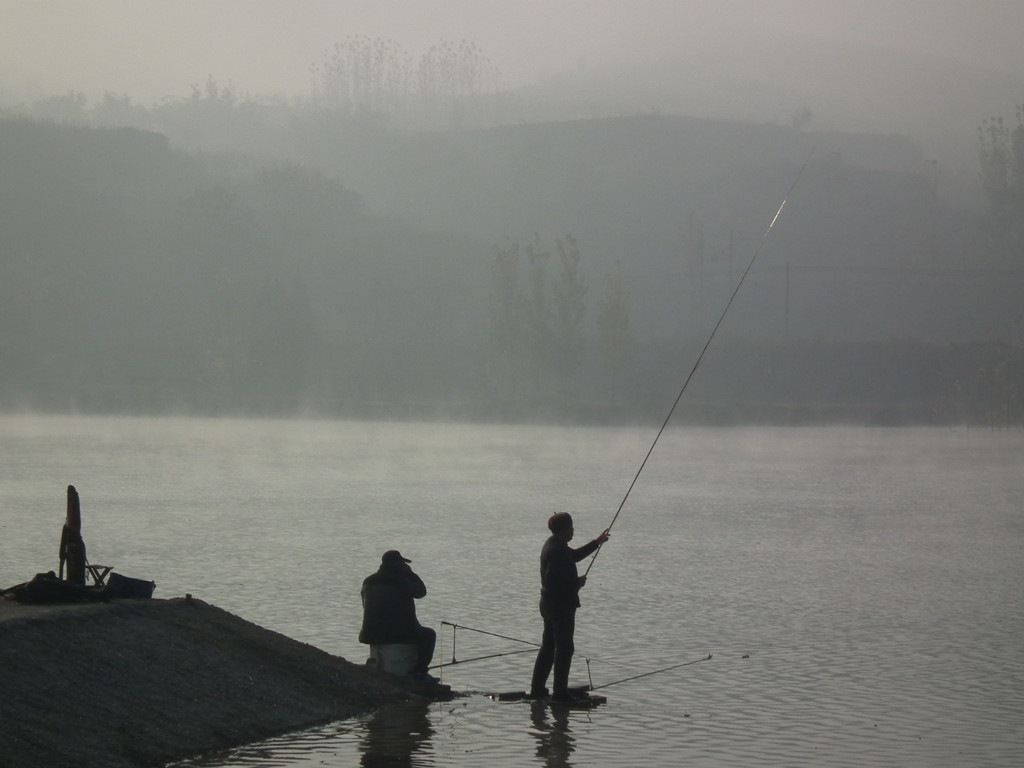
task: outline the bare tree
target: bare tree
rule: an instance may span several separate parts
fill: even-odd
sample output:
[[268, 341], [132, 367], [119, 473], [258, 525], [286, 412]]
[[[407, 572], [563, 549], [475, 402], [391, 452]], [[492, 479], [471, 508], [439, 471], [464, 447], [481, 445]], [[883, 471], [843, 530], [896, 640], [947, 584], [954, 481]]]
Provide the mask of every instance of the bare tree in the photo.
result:
[[323, 63], [311, 69], [321, 104], [325, 109], [351, 116], [389, 116], [406, 105], [409, 94], [411, 74], [410, 58], [398, 43], [390, 40], [356, 35], [336, 44]]
[[419, 98], [428, 119], [446, 122], [451, 127], [458, 128], [463, 124], [468, 108], [485, 96], [492, 94], [497, 90], [498, 70], [475, 43], [465, 40], [454, 43], [442, 40], [430, 48], [420, 59], [416, 77]]
[[556, 240], [556, 249], [558, 257], [558, 280], [554, 287], [553, 333], [556, 352], [556, 369], [560, 394], [564, 397], [568, 396], [569, 382], [581, 365], [585, 348], [583, 321], [586, 310], [584, 299], [588, 289], [580, 269], [581, 252], [577, 240], [569, 234]]
[[1016, 107], [1016, 126], [1012, 127], [1000, 116], [983, 121], [979, 129], [979, 158], [981, 182], [988, 202], [988, 208], [995, 234], [999, 242], [1011, 248], [1018, 248], [1024, 240], [1024, 104]]
[[619, 378], [626, 370], [633, 357], [635, 346], [635, 341], [630, 328], [630, 295], [624, 281], [621, 263], [617, 261], [613, 271], [605, 280], [605, 291], [597, 317], [599, 347], [602, 361], [609, 376], [609, 382], [612, 404], [616, 404]]
[[525, 310], [526, 303], [519, 285], [520, 248], [518, 243], [511, 242], [505, 248], [494, 245], [492, 267], [492, 296], [490, 318], [492, 349], [489, 374], [494, 393], [499, 403], [507, 405], [515, 403], [521, 395], [521, 383], [523, 362], [526, 355]]
[[548, 295], [548, 263], [552, 254], [541, 245], [539, 235], [535, 233], [533, 242], [527, 245], [525, 250], [527, 259], [528, 275], [528, 288], [525, 306], [529, 356], [528, 361], [536, 396], [540, 396], [543, 383], [556, 356], [551, 330], [551, 312]]

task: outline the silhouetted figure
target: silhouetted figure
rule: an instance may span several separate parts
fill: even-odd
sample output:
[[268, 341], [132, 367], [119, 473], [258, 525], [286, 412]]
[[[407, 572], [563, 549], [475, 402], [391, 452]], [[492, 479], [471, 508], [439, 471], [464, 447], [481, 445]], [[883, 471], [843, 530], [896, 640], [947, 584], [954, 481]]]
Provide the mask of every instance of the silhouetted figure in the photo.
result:
[[586, 584], [586, 576], [578, 576], [576, 563], [597, 550], [609, 537], [610, 533], [607, 529], [594, 539], [578, 549], [572, 549], [568, 543], [574, 536], [573, 520], [567, 512], [553, 514], [547, 522], [551, 535], [543, 546], [540, 559], [541, 587], [540, 611], [543, 621], [542, 643], [537, 655], [529, 694], [531, 698], [543, 698], [547, 696], [546, 681], [554, 667], [551, 696], [555, 701], [572, 701], [581, 698], [568, 690], [568, 679], [574, 648], [575, 615], [580, 603], [578, 592]]
[[412, 676], [422, 680], [436, 681], [427, 671], [433, 655], [436, 642], [436, 633], [433, 629], [421, 626], [417, 619], [414, 601], [425, 596], [427, 591], [422, 579], [411, 570], [409, 559], [405, 558], [396, 550], [389, 550], [383, 554], [381, 564], [378, 571], [364, 579], [361, 589], [363, 609], [363, 621], [358, 641], [369, 645], [414, 644], [418, 647], [417, 661], [412, 671]]
[[81, 518], [80, 501], [77, 491], [73, 485], [69, 485], [67, 489], [67, 508], [66, 519], [63, 527], [60, 546], [60, 561], [59, 572], [60, 578], [64, 579], [65, 562], [67, 566], [66, 582], [84, 587], [86, 583], [86, 549], [81, 533]]

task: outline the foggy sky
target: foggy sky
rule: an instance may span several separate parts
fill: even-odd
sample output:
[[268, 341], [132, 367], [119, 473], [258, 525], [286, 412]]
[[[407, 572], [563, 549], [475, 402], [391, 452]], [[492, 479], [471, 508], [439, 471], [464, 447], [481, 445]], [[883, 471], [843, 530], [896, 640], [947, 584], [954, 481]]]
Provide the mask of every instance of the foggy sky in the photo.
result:
[[[0, 124], [9, 143], [27, 150], [4, 152], [8, 250], [19, 260], [4, 303], [23, 365], [5, 366], [0, 392], [18, 407], [161, 408], [284, 410], [322, 401], [372, 412], [381, 397], [406, 405], [436, 398], [469, 413], [498, 390], [502, 419], [520, 407], [520, 391], [560, 404], [566, 376], [552, 347], [519, 344], [474, 356], [464, 351], [478, 346], [489, 299], [489, 239], [566, 232], [586, 244], [589, 279], [621, 257], [629, 259], [638, 312], [629, 320], [639, 339], [655, 339], [631, 394], [640, 405], [676, 372], [661, 343], [681, 343], [708, 324], [717, 289], [724, 297], [734, 281], [733, 258], [777, 201], [787, 166], [819, 138], [828, 149], [814, 200], [806, 198], [788, 245], [785, 232], [802, 208], [791, 206], [771, 245], [788, 259], [732, 317], [740, 337], [829, 339], [978, 338], [1013, 325], [1020, 283], [993, 277], [1011, 248], [989, 245], [960, 212], [980, 207], [977, 128], [991, 114], [1010, 117], [1024, 98], [1023, 0], [724, 0], [144, 0], [0, 0]], [[469, 40], [491, 60], [515, 95], [489, 101], [474, 125], [459, 110], [394, 132], [349, 131], [341, 113], [318, 112], [310, 70], [352, 35], [397, 42], [413, 61], [436, 42]], [[78, 90], [94, 105], [108, 92], [165, 114], [144, 132], [66, 129], [87, 113], [33, 112], [32, 104]], [[210, 79], [244, 97], [299, 96], [289, 109], [223, 110], [224, 124], [181, 102]], [[955, 370], [920, 361], [897, 374], [908, 382], [959, 382]], [[246, 153], [299, 159], [301, 167], [252, 174]], [[578, 402], [606, 396], [608, 377], [589, 375], [602, 364], [593, 354], [577, 378], [594, 385]], [[742, 387], [757, 366], [740, 354], [718, 374]], [[804, 376], [772, 385], [788, 399], [809, 391]], [[856, 386], [834, 395], [846, 404], [889, 386]], [[986, 257], [974, 283], [945, 279]], [[267, 118], [290, 114], [302, 118], [279, 136]], [[892, 366], [880, 359], [850, 358], [858, 373]], [[232, 176], [228, 187], [206, 188], [213, 167]], [[825, 365], [817, 384], [853, 380]], [[924, 268], [940, 282], [896, 279]], [[961, 396], [987, 405], [999, 391]], [[493, 118], [503, 129], [468, 131]], [[52, 376], [54, 360], [76, 376]], [[7, 119], [22, 109], [39, 123]], [[796, 122], [813, 109], [813, 125]]]
[[94, 100], [107, 91], [128, 95], [143, 105], [185, 95], [211, 78], [244, 94], [263, 96], [303, 93], [311, 87], [309, 69], [335, 44], [354, 34], [395, 40], [416, 55], [440, 39], [475, 41], [514, 86], [563, 72], [589, 68], [699, 58], [712, 68], [720, 61], [761, 76], [771, 72], [779, 43], [842, 43], [936, 56], [1016, 76], [1024, 75], [1024, 49], [1018, 37], [1024, 25], [1024, 3], [1013, 0], [581, 0], [166, 0], [0, 0], [0, 101], [10, 102], [79, 90]]

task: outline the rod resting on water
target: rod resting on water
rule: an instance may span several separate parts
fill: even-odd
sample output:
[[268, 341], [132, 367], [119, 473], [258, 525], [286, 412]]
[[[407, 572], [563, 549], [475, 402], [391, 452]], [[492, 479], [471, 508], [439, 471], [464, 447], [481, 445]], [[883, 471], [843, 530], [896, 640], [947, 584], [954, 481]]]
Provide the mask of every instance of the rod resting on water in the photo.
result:
[[591, 686], [590, 690], [599, 690], [626, 682], [646, 677], [706, 661], [711, 659], [713, 655], [709, 654], [705, 657], [677, 664], [625, 678], [598, 686]]
[[513, 651], [508, 651], [473, 657], [466, 659], [456, 659], [454, 654], [450, 662], [444, 662], [436, 664], [430, 666], [429, 669], [439, 669], [451, 666], [469, 663], [476, 661], [487, 660], [512, 655], [530, 652], [534, 652], [535, 648], [526, 648]]
[[[669, 422], [691, 380], [695, 374], [735, 299], [742, 285], [753, 266], [767, 239], [779, 218], [788, 200], [816, 149], [816, 144], [805, 158], [787, 192], [769, 224], [714, 326], [690, 371], [683, 383], [662, 424], [634, 476], [610, 523], [605, 530], [610, 530], [614, 525], [665, 429]], [[600, 545], [587, 566], [584, 576], [588, 575], [601, 549]]]
[[[463, 625], [453, 622], [443, 620], [439, 623], [443, 626], [449, 626], [453, 628], [452, 653], [452, 661], [435, 665], [430, 668], [439, 668], [486, 659], [496, 658], [502, 656], [534, 651], [541, 645], [537, 642], [513, 637]], [[527, 645], [528, 647], [520, 650], [496, 653], [460, 660], [456, 658], [455, 650], [456, 640], [455, 636], [458, 629], [462, 629], [484, 635]], [[636, 665], [591, 656], [587, 659], [588, 665], [591, 658], [606, 664], [625, 667], [635, 667]]]
[[476, 628], [470, 627], [456, 623], [442, 620], [440, 623], [445, 626], [451, 626], [454, 632], [459, 629], [464, 629], [469, 631], [515, 642], [528, 644], [534, 646], [539, 646], [539, 643], [534, 642], [491, 632]]

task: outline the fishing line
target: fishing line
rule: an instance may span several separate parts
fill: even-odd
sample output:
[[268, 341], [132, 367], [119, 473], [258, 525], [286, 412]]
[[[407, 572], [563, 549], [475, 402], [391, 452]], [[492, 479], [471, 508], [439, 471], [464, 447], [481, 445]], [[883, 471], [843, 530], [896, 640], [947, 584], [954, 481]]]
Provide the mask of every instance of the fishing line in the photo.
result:
[[[695, 374], [734, 301], [742, 285], [753, 266], [766, 241], [816, 149], [816, 144], [805, 159], [749, 261], [683, 384], [635, 475], [606, 530], [610, 530], [616, 521], [670, 420], [691, 380]], [[584, 574], [586, 576], [592, 567], [601, 549], [602, 543], [595, 552]]]

